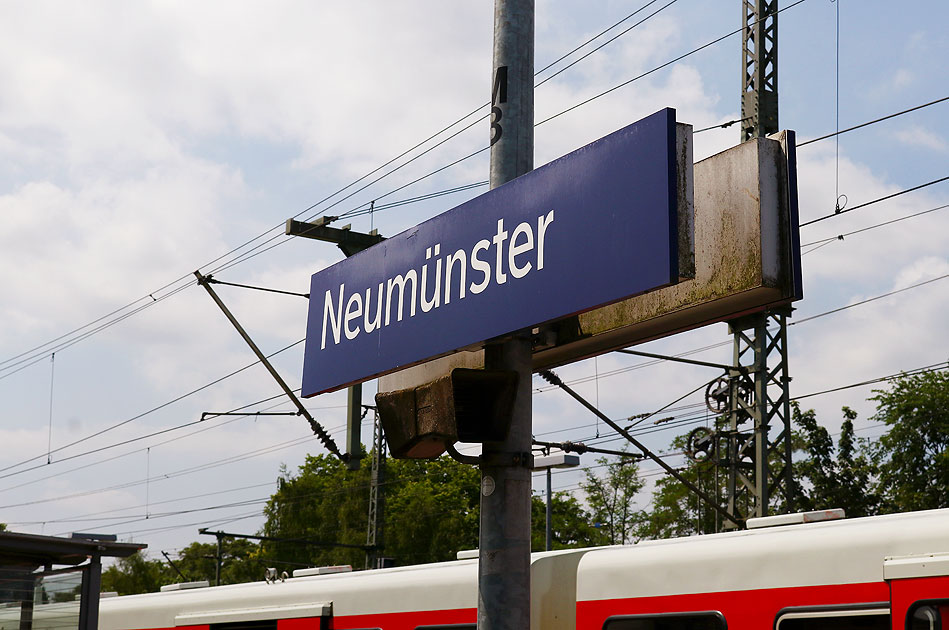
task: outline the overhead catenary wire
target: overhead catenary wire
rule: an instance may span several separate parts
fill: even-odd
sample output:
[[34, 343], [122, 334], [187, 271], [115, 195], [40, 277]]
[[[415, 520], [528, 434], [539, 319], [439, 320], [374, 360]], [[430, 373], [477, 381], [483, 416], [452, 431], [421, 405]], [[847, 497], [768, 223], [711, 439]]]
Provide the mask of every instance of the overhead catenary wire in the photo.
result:
[[848, 232], [815, 241], [801, 245], [802, 248], [816, 245], [820, 245], [839, 240], [843, 240], [847, 237], [864, 232], [927, 214], [949, 208], [949, 203], [939, 206], [886, 221]]
[[804, 227], [832, 218], [884, 201], [912, 192], [943, 182], [949, 180], [949, 176], [945, 176], [928, 182], [882, 197], [848, 208], [844, 208], [827, 215], [822, 216], [800, 224], [800, 227]]
[[[944, 370], [949, 366], [949, 362], [944, 361], [939, 363], [868, 380], [839, 387], [795, 397], [791, 400], [799, 400], [851, 388], [893, 380], [908, 375]], [[668, 472], [665, 468], [661, 469], [642, 471], [639, 477], [648, 477], [662, 475]], [[683, 455], [682, 451], [673, 451], [660, 454], [660, 458], [664, 459]], [[581, 471], [602, 467], [607, 464], [602, 464], [580, 468]], [[240, 519], [258, 516], [259, 512], [246, 515], [239, 515]], [[574, 471], [554, 471], [554, 474], [572, 472]], [[620, 439], [619, 435], [615, 439]]]
[[[938, 363], [869, 380], [795, 397], [791, 400], [798, 400], [852, 388], [896, 379], [906, 375], [917, 374], [947, 369], [949, 362], [944, 361]], [[204, 524], [208, 521], [200, 521], [200, 522], [141, 530], [125, 533], [141, 533], [170, 530]], [[209, 511], [231, 507], [265, 502], [270, 499], [261, 499], [247, 500], [220, 506], [213, 506], [203, 509]], [[644, 477], [666, 474], [665, 468], [656, 470], [644, 471], [639, 476]], [[660, 458], [665, 459], [683, 455], [682, 451], [672, 451], [658, 454]], [[256, 511], [249, 514], [238, 515], [234, 520], [240, 520], [260, 516], [260, 512]], [[202, 507], [193, 509], [177, 511], [181, 514], [191, 513], [202, 511]], [[581, 468], [580, 471], [596, 469], [607, 464], [600, 464]], [[145, 517], [129, 520], [128, 523], [145, 521]], [[293, 497], [290, 501], [304, 500], [310, 497]], [[622, 436], [617, 436], [603, 441], [618, 441]], [[574, 471], [554, 471], [554, 474], [572, 472]], [[169, 512], [168, 516], [176, 515]]]
[[948, 278], [949, 274], [945, 274], [879, 295], [837, 308], [804, 318], [795, 320], [787, 325], [803, 323], [815, 319], [836, 313], [881, 299], [894, 295], [938, 281]]
[[[226, 413], [212, 413], [205, 415], [204, 422], [200, 422], [201, 428], [186, 434], [180, 435], [152, 444], [147, 447], [137, 449], [102, 459], [86, 464], [37, 478], [11, 486], [0, 488], [0, 493], [6, 492], [53, 478], [65, 476], [77, 471], [100, 465], [146, 451], [146, 448], [154, 448], [194, 436], [204, 432], [218, 429], [242, 420], [247, 416], [233, 418], [217, 424], [206, 422], [206, 420], [227, 415]], [[275, 395], [234, 409], [233, 411], [237, 411], [276, 400], [285, 398], [283, 392]], [[346, 404], [341, 406], [320, 407], [317, 409], [340, 408], [345, 408]], [[287, 403], [282, 402], [269, 408], [273, 408]], [[193, 426], [194, 422], [189, 422], [186, 426]], [[180, 424], [177, 428], [187, 428]]]
[[[48, 346], [54, 345], [129, 309], [142, 302], [147, 303], [135, 312], [148, 307], [170, 295], [156, 298], [155, 295], [186, 281], [184, 286], [177, 287], [173, 293], [196, 284], [191, 278], [190, 272], [176, 278], [151, 292], [70, 331], [9, 358], [0, 361], [0, 371], [8, 363], [39, 351], [45, 351], [37, 360], [45, 359], [49, 354]], [[297, 218], [309, 212], [389, 166], [475, 115], [491, 103], [486, 102], [385, 162], [339, 189], [298, 212], [293, 218]], [[284, 225], [282, 221], [273, 227], [259, 234], [200, 266], [199, 268], [209, 267], [234, 254], [276, 230], [281, 230]], [[545, 71], [635, 15], [643, 9], [635, 11], [543, 68], [540, 72]], [[99, 332], [125, 319], [124, 316], [114, 321], [107, 322], [94, 332]], [[60, 349], [73, 344], [66, 342]], [[91, 335], [83, 334], [82, 340]]]
[[[856, 303], [847, 305], [790, 322], [788, 326], [791, 326], [845, 310], [881, 299], [899, 293], [926, 285], [941, 279], [945, 279], [949, 274], [920, 282], [910, 286], [866, 299]], [[117, 446], [174, 430], [200, 423], [200, 421], [196, 421], [181, 425], [152, 434], [93, 450], [71, 456], [59, 461], [64, 461], [85, 455], [91, 454]], [[600, 374], [595, 378], [611, 376], [665, 362], [665, 359], [656, 359], [621, 368]], [[674, 356], [681, 357], [719, 347], [723, 347], [732, 343], [731, 339], [726, 341], [708, 345], [703, 347], [680, 353]], [[582, 377], [582, 378], [570, 380], [567, 384], [574, 385], [591, 381], [594, 377]], [[0, 475], [0, 479], [6, 478], [14, 475], [47, 465], [42, 465], [11, 473], [4, 475]], [[552, 386], [548, 387], [535, 388], [534, 393], [542, 393], [557, 388]], [[279, 351], [281, 352], [303, 342], [302, 339], [297, 342]], [[225, 376], [205, 386], [205, 388], [222, 380], [228, 376]], [[251, 364], [232, 373], [231, 375], [248, 368], [255, 364]], [[283, 395], [278, 395], [264, 401], [273, 400]], [[160, 407], [155, 408], [156, 410], [177, 400], [166, 403]], [[239, 410], [251, 405], [249, 405], [236, 409]], [[92, 436], [88, 436], [81, 441], [83, 441]], [[35, 457], [25, 461], [32, 461]], [[98, 435], [103, 432], [100, 432], [92, 435]], [[659, 414], [662, 410], [655, 412]], [[3, 468], [0, 472], [7, 470]]]
[[[800, 322], [796, 322], [794, 323], [798, 323]], [[726, 343], [727, 343], [727, 342], [726, 341]]]
[[[121, 427], [158, 411], [200, 392], [257, 365], [261, 361], [255, 361], [211, 381], [152, 408], [148, 410], [52, 450], [53, 453], [62, 451]], [[0, 473], [23, 465], [44, 456], [40, 454], [0, 469]], [[267, 356], [270, 358], [288, 350], [302, 343], [305, 339], [301, 339], [284, 347]], [[203, 420], [199, 420], [151, 434], [149, 437], [196, 424]], [[81, 454], [59, 459], [57, 463], [77, 458]], [[90, 452], [100, 452], [105, 449], [112, 448], [117, 445], [110, 445]], [[121, 442], [125, 444], [145, 438], [140, 437]], [[0, 479], [12, 476], [10, 473], [6, 475], [0, 475]], [[33, 468], [19, 471], [14, 474], [37, 468]]]
[[[834, 313], [880, 299], [898, 293], [925, 285], [937, 280], [944, 279], [946, 275], [925, 281], [894, 291], [849, 305], [811, 316], [791, 323], [790, 325], [812, 320], [829, 314]], [[730, 344], [732, 341], [726, 341], [683, 353], [676, 356], [683, 356], [715, 347], [719, 347]], [[646, 362], [627, 368], [622, 368], [619, 370], [614, 370], [613, 373], [618, 373], [623, 370], [635, 369], [662, 362], [665, 360], [659, 359], [647, 362]], [[574, 381], [570, 381], [571, 384], [575, 384], [579, 382], [584, 382], [584, 379], [579, 379]], [[9, 474], [0, 477], [1, 478], [13, 476]], [[189, 426], [196, 423], [189, 423], [186, 425], [181, 426]], [[545, 391], [544, 388], [536, 391], [538, 392]], [[100, 449], [98, 449], [92, 452], [99, 452]], [[17, 473], [26, 471], [17, 471]], [[658, 413], [662, 410], [655, 412]]]
[[[333, 208], [374, 184], [386, 178], [393, 173], [405, 167], [450, 140], [456, 137], [482, 120], [483, 116], [448, 136], [429, 148], [408, 160], [355, 191], [340, 199], [338, 199], [328, 206], [322, 207], [319, 212], [323, 213]], [[487, 146], [452, 162], [449, 164], [426, 174], [392, 190], [380, 196], [375, 197], [369, 208], [362, 210], [366, 204], [363, 204], [358, 207], [339, 215], [336, 219], [346, 218], [354, 215], [357, 213], [371, 213], [379, 208], [374, 206], [376, 201], [414, 184], [418, 183], [444, 170], [467, 160], [487, 150]], [[269, 244], [278, 239], [281, 235], [276, 235], [247, 252], [237, 259], [222, 267], [216, 268], [211, 272], [218, 272], [255, 257], [278, 246], [286, 240], [283, 240], [271, 245]], [[541, 71], [534, 74], [536, 76], [556, 63], [572, 54], [587, 44], [582, 44], [562, 57], [558, 61], [548, 65]], [[456, 122], [455, 124], [462, 122], [473, 114], [490, 105], [489, 102], [472, 111], [472, 113]], [[439, 132], [411, 150], [416, 149], [429, 140], [435, 139]], [[595, 39], [615, 27], [609, 27], [593, 38]], [[313, 210], [317, 205], [321, 205], [324, 202], [319, 202], [308, 209]], [[629, 33], [635, 26], [625, 30], [622, 34]], [[620, 22], [624, 21], [638, 12], [638, 10]], [[312, 215], [307, 221], [311, 220], [317, 216]], [[294, 219], [305, 213], [300, 212]], [[540, 85], [551, 77], [535, 85]], [[391, 164], [391, 161], [384, 166]], [[652, 2], [644, 6], [649, 6]], [[373, 172], [378, 172], [381, 168]], [[585, 58], [590, 55], [584, 55]], [[573, 62], [571, 66], [577, 62]]]
[[841, 130], [812, 139], [796, 143], [796, 147], [801, 147], [827, 139], [834, 137], [871, 125], [912, 112], [949, 100], [949, 95], [926, 103], [869, 121]]
[[[710, 41], [671, 60], [584, 100], [538, 122], [534, 126], [539, 126], [548, 122], [630, 84], [654, 73], [688, 57], [742, 32], [747, 25]], [[774, 12], [774, 14], [783, 12], [805, 2], [807, 0], [798, 0]], [[768, 14], [757, 21], [759, 22], [771, 18], [773, 14]]]
[[241, 461], [311, 441], [316, 437], [312, 435], [305, 435], [273, 445], [226, 457], [218, 460], [184, 468], [154, 476], [149, 478], [127, 481], [92, 490], [82, 491], [54, 497], [46, 497], [15, 503], [0, 505], [0, 509], [8, 509], [36, 505], [92, 495], [122, 489], [139, 486], [151, 482], [166, 480], [209, 469], [218, 467], [225, 464]]
[[[143, 308], [151, 306], [155, 302], [164, 298], [155, 298], [154, 295], [177, 284], [190, 278], [190, 274], [186, 274], [141, 297], [82, 326], [78, 327], [51, 340], [0, 362], [0, 372], [4, 365], [11, 361], [44, 349], [50, 345], [68, 338], [74, 334], [109, 318], [144, 301], [149, 301]], [[486, 103], [450, 124], [383, 164], [354, 181], [301, 211], [294, 216], [298, 217], [330, 199], [383, 169], [446, 131], [451, 129], [479, 111], [488, 104]], [[282, 228], [283, 222], [276, 226], [250, 239], [201, 266], [201, 268], [208, 267], [239, 251], [265, 236], [272, 231]], [[873, 123], [878, 122], [947, 100], [949, 96], [940, 99], [859, 125], [840, 131], [841, 134]], [[586, 42], [555, 62], [556, 63], [578, 50], [594, 39], [607, 32], [636, 13], [636, 11]], [[799, 143], [798, 146], [803, 146], [835, 135], [830, 133], [829, 135]], [[107, 323], [95, 332], [98, 332], [121, 321], [123, 318]], [[194, 285], [191, 280], [188, 284], [175, 290], [175, 294], [181, 289]], [[49, 351], [35, 358], [41, 360], [49, 355]], [[783, 11], [804, 1], [800, 1], [779, 10]], [[35, 364], [35, 360], [29, 364]], [[726, 36], [731, 36], [734, 32]]]
[[[535, 88], [551, 80], [588, 57], [647, 21], [653, 17], [674, 4], [678, 0], [669, 0], [666, 4], [647, 16], [586, 53], [535, 84]], [[627, 17], [629, 19], [658, 1], [659, 0], [652, 0]]]

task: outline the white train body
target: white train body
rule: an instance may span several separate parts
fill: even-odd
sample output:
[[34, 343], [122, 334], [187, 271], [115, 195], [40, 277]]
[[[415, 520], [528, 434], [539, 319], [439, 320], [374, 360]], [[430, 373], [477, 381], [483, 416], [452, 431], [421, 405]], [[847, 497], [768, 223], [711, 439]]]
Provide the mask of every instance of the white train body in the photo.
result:
[[[949, 630], [949, 511], [943, 510], [783, 526], [610, 547], [533, 554], [531, 567], [531, 630], [714, 630], [858, 628], [921, 628]], [[264, 582], [101, 599], [99, 630], [412, 630], [427, 626], [471, 626], [477, 621], [477, 559], [452, 562], [296, 578], [270, 583]], [[34, 630], [53, 630], [44, 626], [41, 607], [37, 607]], [[16, 630], [5, 622], [0, 622], [0, 630]]]

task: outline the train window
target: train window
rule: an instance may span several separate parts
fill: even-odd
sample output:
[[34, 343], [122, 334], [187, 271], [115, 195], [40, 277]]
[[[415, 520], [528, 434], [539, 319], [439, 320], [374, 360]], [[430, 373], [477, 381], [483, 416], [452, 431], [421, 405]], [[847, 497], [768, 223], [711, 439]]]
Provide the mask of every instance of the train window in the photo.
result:
[[726, 630], [727, 625], [721, 613], [713, 611], [704, 611], [706, 612], [671, 613], [656, 615], [631, 615], [610, 617], [605, 621], [603, 630]]
[[844, 608], [786, 609], [778, 614], [775, 626], [776, 630], [890, 630], [890, 616], [888, 607], [867, 607], [861, 606]]
[[942, 630], [949, 627], [949, 600], [927, 600], [914, 603], [909, 609], [906, 620], [906, 630]]
[[277, 619], [271, 620], [242, 621], [236, 622], [209, 624], [209, 630], [277, 630]]

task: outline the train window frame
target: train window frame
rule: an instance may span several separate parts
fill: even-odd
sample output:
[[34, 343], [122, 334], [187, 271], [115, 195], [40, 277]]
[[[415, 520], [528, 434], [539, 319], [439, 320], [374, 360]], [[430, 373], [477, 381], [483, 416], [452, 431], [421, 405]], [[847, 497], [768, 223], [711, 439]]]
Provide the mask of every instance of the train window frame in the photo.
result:
[[208, 624], [209, 630], [277, 630], [279, 619], [274, 618], [270, 619], [246, 620], [237, 621], [214, 623]]
[[[931, 598], [914, 601], [907, 609], [903, 627], [907, 630], [912, 630], [915, 612], [919, 609], [925, 606], [933, 606], [945, 608], [949, 608], [949, 598]], [[945, 624], [945, 619], [943, 619], [943, 624]]]
[[804, 619], [827, 619], [837, 617], [872, 616], [887, 616], [888, 621], [891, 615], [890, 601], [882, 601], [878, 602], [868, 602], [852, 604], [810, 606], [793, 606], [783, 608], [776, 613], [773, 625], [774, 630], [780, 630], [780, 623], [785, 620]]
[[720, 611], [714, 610], [706, 610], [704, 611], [689, 611], [670, 613], [636, 614], [624, 615], [614, 615], [607, 618], [603, 623], [602, 630], [609, 630], [609, 625], [616, 622], [628, 620], [666, 620], [678, 618], [689, 618], [704, 617], [711, 618], [718, 622], [719, 630], [727, 630], [728, 626], [726, 618]]
[[415, 627], [415, 630], [476, 630], [478, 624], [474, 623], [456, 623], [452, 624], [436, 624], [420, 625]]

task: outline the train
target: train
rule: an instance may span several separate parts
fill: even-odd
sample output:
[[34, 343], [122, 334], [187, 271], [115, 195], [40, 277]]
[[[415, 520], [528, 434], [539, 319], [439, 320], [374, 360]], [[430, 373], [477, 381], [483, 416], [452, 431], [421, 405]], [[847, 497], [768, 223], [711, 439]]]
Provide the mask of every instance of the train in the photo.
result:
[[[747, 529], [672, 539], [643, 541], [628, 545], [534, 553], [531, 558], [531, 630], [856, 630], [949, 630], [949, 509], [842, 519], [839, 511], [822, 511], [749, 519]], [[186, 584], [163, 587], [163, 592], [101, 599], [98, 630], [476, 630], [478, 559], [470, 553], [455, 561], [362, 571], [339, 566], [309, 569], [255, 583], [196, 588]], [[45, 630], [40, 606], [34, 616], [34, 630]]]

